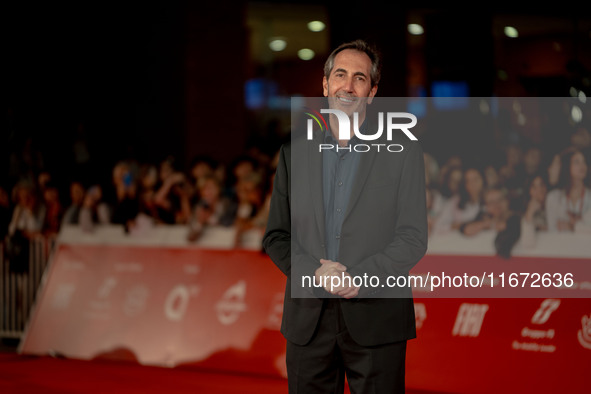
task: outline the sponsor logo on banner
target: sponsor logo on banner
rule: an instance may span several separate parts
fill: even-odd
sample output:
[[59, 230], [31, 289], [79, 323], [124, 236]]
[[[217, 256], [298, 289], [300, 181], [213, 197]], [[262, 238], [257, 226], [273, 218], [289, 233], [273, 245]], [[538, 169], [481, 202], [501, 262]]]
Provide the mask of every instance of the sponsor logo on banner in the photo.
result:
[[578, 339], [580, 344], [585, 348], [591, 350], [591, 313], [589, 316], [583, 315], [581, 320], [582, 324], [582, 328], [578, 332]]
[[51, 303], [52, 308], [60, 310], [66, 309], [69, 307], [73, 294], [76, 289], [75, 284], [67, 283], [60, 283], [57, 287], [54, 293], [52, 298]]
[[426, 320], [427, 316], [426, 307], [424, 303], [415, 303], [414, 305], [415, 317], [416, 328], [419, 329], [423, 326], [423, 322]]
[[180, 284], [179, 284], [170, 291], [165, 301], [164, 310], [166, 318], [172, 321], [181, 321], [185, 314], [191, 297], [195, 297], [198, 295], [200, 288], [196, 285], [191, 285], [190, 287]]
[[557, 310], [560, 305], [560, 299], [544, 299], [541, 304], [537, 311], [533, 314], [531, 321], [532, 324], [543, 324], [547, 322], [554, 311]]
[[228, 288], [220, 300], [216, 305], [217, 316], [220, 323], [224, 325], [230, 325], [236, 322], [240, 316], [247, 308], [244, 302], [246, 294], [246, 282], [243, 280], [240, 281]]
[[139, 315], [142, 311], [146, 309], [148, 296], [149, 296], [149, 290], [147, 286], [143, 285], [136, 285], [127, 291], [125, 300], [123, 306], [123, 310], [125, 314], [129, 317], [133, 317]]
[[282, 318], [284, 294], [280, 292], [274, 294], [271, 304], [271, 308], [268, 316], [267, 323], [266, 327], [270, 329], [276, 330], [280, 330]]
[[[512, 341], [512, 348], [515, 350], [519, 350], [533, 352], [537, 352], [552, 353], [558, 348], [550, 342], [555, 338], [556, 333], [554, 328], [544, 329], [534, 329], [527, 327], [523, 327], [520, 333], [520, 339]], [[544, 324], [548, 322], [553, 312], [557, 310], [560, 305], [560, 299], [546, 299], [541, 302], [539, 307], [532, 316], [531, 320], [531, 324], [540, 325]]]
[[489, 304], [480, 304], [462, 303], [460, 306], [452, 332], [452, 336], [475, 337], [479, 336], [482, 325], [485, 315], [489, 308]]

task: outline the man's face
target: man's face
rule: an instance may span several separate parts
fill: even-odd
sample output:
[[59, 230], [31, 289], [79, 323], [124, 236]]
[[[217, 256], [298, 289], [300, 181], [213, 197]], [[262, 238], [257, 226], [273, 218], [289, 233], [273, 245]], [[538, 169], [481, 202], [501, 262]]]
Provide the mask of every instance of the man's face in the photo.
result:
[[368, 55], [362, 52], [351, 49], [347, 49], [340, 52], [335, 56], [333, 68], [328, 78], [325, 76], [323, 79], [323, 92], [324, 96], [329, 98], [330, 108], [342, 110], [350, 116], [354, 112], [359, 112], [364, 113], [366, 105], [371, 103], [377, 91], [377, 85], [372, 87], [370, 75], [371, 69], [371, 61]]

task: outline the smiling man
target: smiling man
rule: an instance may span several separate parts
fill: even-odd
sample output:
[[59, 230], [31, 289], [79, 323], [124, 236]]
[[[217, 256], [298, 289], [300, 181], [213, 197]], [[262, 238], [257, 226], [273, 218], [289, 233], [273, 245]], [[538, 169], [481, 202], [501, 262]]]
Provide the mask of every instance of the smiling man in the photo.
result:
[[[405, 148], [395, 153], [383, 151], [359, 152], [350, 148], [361, 142], [353, 130], [356, 123], [365, 135], [373, 129], [366, 118], [367, 106], [371, 105], [377, 92], [380, 75], [380, 59], [378, 53], [364, 41], [359, 40], [338, 46], [331, 54], [325, 64], [322, 87], [330, 109], [343, 111], [350, 120], [349, 135], [340, 135], [338, 118], [331, 112], [327, 130], [316, 133], [311, 141], [297, 138], [282, 146], [275, 177], [268, 222], [263, 242], [266, 252], [287, 277], [287, 282], [281, 331], [287, 340], [286, 358], [290, 393], [343, 393], [345, 375], [352, 393], [404, 393], [406, 341], [416, 336], [411, 288], [393, 288], [385, 285], [388, 277], [404, 276], [424, 256], [427, 246], [426, 198], [422, 151], [419, 144], [398, 132], [390, 140]], [[318, 151], [319, 143], [337, 144], [344, 149]], [[306, 278], [313, 278], [322, 286], [306, 287]], [[354, 280], [374, 277], [374, 282]], [[388, 142], [383, 135], [377, 142]]]

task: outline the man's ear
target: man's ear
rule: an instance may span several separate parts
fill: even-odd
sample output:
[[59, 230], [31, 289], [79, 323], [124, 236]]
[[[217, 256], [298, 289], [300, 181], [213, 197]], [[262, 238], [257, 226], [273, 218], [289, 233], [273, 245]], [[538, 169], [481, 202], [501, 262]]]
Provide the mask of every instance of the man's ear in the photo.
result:
[[323, 95], [326, 97], [328, 97], [328, 81], [325, 75], [323, 78]]
[[369, 94], [368, 103], [369, 104], [371, 104], [373, 100], [373, 98], [376, 94], [378, 89], [378, 85], [374, 85], [370, 90]]

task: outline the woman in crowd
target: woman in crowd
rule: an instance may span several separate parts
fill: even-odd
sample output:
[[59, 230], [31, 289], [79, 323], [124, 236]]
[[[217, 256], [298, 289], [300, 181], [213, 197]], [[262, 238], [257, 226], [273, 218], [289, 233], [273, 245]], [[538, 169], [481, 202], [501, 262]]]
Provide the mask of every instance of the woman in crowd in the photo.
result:
[[468, 168], [463, 172], [464, 181], [463, 186], [458, 193], [448, 200], [443, 208], [440, 216], [434, 225], [434, 233], [443, 233], [459, 229], [462, 225], [475, 219], [483, 208], [483, 199], [484, 181], [482, 173], [477, 168]]
[[576, 148], [569, 148], [561, 154], [560, 175], [558, 181], [558, 188], [549, 192], [546, 201], [548, 225], [548, 229], [553, 232], [574, 231], [579, 223], [585, 224], [583, 218], [587, 218], [591, 209], [591, 191], [585, 183], [587, 177], [588, 169], [587, 161], [582, 151]]
[[233, 225], [236, 215], [237, 205], [228, 198], [222, 196], [222, 187], [220, 182], [214, 175], [207, 175], [201, 180], [199, 191], [200, 198], [193, 211], [193, 214], [189, 223], [189, 229], [188, 240], [192, 242], [198, 240], [207, 226], [229, 226]]
[[95, 225], [100, 225], [109, 224], [111, 219], [109, 206], [103, 199], [102, 188], [98, 185], [93, 185], [88, 190], [84, 199], [83, 205], [80, 211], [80, 220], [79, 220], [81, 228], [85, 231], [92, 231]]
[[191, 187], [184, 173], [180, 172], [174, 165], [174, 159], [170, 157], [161, 162], [159, 171], [160, 183], [154, 196], [154, 202], [157, 208], [158, 216], [161, 221], [167, 224], [187, 224], [190, 218], [191, 214], [190, 194], [192, 194]]
[[525, 211], [522, 218], [521, 229], [521, 242], [524, 247], [529, 248], [535, 246], [535, 234], [540, 231], [545, 231], [548, 229], [546, 208], [545, 208], [548, 185], [547, 181], [542, 174], [537, 174], [530, 179], [529, 183], [526, 187], [528, 194], [528, 200], [525, 205]]

